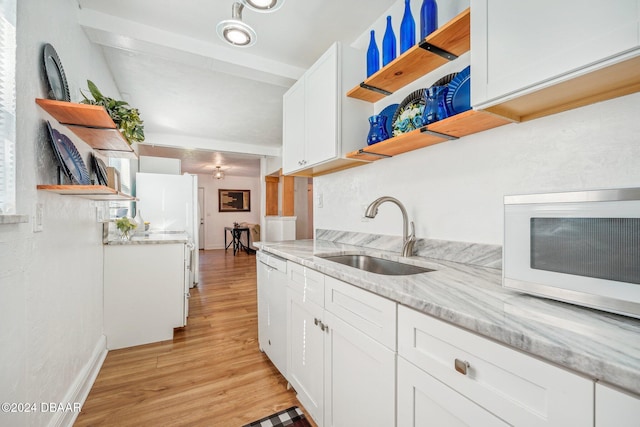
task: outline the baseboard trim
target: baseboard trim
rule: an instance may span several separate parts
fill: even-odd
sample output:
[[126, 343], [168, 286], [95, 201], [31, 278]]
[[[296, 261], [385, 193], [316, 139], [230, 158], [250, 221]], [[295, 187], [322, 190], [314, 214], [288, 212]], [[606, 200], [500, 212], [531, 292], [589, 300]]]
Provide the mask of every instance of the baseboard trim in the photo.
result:
[[[68, 391], [61, 403], [80, 403], [80, 407], [83, 406], [107, 355], [106, 341], [106, 337], [102, 334], [95, 347], [90, 359], [85, 365]], [[64, 411], [62, 412], [56, 412], [53, 418], [48, 425], [50, 427], [71, 427], [80, 413], [72, 411]]]

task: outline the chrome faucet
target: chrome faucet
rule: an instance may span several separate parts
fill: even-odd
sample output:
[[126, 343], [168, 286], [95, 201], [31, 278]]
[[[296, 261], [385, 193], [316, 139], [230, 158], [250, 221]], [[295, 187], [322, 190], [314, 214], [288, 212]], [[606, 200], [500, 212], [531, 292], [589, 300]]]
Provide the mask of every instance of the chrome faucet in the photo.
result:
[[372, 202], [367, 208], [365, 212], [365, 217], [369, 218], [373, 218], [377, 215], [379, 206], [385, 202], [391, 202], [397, 205], [401, 211], [403, 219], [403, 242], [402, 257], [408, 257], [413, 255], [413, 250], [415, 242], [415, 230], [414, 223], [410, 221], [411, 234], [408, 233], [408, 223], [409, 225], [408, 216], [406, 210], [402, 203], [398, 200], [392, 197], [387, 196], [383, 196]]

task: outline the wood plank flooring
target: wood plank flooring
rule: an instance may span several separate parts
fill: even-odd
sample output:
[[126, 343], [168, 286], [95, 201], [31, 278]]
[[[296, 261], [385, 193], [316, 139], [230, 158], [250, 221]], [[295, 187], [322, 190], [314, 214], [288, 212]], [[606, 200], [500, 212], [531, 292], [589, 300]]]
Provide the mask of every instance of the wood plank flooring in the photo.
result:
[[286, 381], [258, 348], [257, 333], [257, 308], [255, 255], [247, 255], [244, 251], [233, 257], [231, 250], [200, 251], [200, 285], [191, 290], [190, 313], [187, 327], [175, 331], [173, 340], [109, 352], [101, 371], [74, 426], [208, 426], [237, 427], [294, 405], [301, 407], [293, 390], [287, 390]]

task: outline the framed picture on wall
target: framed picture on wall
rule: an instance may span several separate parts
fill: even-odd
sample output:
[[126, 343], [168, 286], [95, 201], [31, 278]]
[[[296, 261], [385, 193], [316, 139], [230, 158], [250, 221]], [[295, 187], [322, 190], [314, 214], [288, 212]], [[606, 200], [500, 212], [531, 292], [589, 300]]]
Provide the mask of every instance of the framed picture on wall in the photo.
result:
[[219, 203], [219, 212], [250, 212], [250, 190], [242, 190], [218, 189]]

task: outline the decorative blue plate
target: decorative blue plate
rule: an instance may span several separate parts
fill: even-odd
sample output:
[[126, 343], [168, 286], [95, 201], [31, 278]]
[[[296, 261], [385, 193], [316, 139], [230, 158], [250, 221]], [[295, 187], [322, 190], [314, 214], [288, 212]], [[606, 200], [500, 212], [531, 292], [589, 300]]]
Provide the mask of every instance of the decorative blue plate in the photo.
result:
[[108, 185], [108, 181], [105, 163], [100, 159], [92, 153], [90, 154], [91, 160], [91, 164], [96, 177], [97, 184], [106, 186]]
[[448, 85], [448, 89], [445, 101], [450, 116], [466, 111], [471, 109], [470, 100], [470, 66], [468, 66], [455, 76]]
[[73, 183], [84, 185], [90, 185], [90, 176], [80, 154], [70, 139], [65, 135], [52, 128], [48, 121], [47, 124], [50, 134], [53, 149], [64, 171]]
[[410, 93], [399, 105], [392, 119], [393, 132], [390, 137], [398, 136], [404, 133], [412, 131], [423, 126], [422, 117], [425, 105], [425, 92], [427, 89], [422, 88]]
[[393, 135], [393, 118], [396, 111], [399, 105], [400, 104], [391, 104], [383, 109], [379, 114], [387, 117], [386, 123], [386, 127], [387, 133], [391, 138]]

